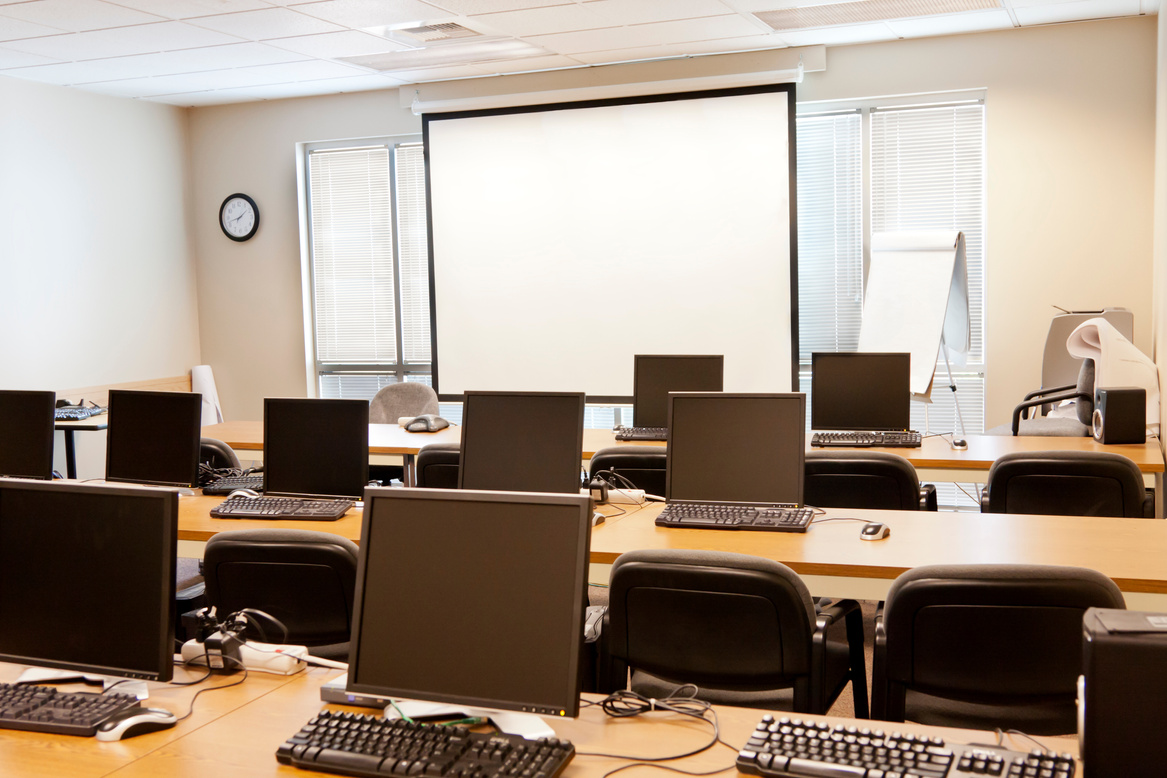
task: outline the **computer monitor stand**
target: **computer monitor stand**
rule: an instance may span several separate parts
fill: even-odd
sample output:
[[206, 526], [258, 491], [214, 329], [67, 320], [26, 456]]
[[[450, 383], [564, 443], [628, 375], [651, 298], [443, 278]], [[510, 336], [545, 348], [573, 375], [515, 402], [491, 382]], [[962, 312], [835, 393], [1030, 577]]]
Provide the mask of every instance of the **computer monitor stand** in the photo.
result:
[[27, 667], [17, 679], [16, 684], [48, 684], [82, 682], [91, 685], [102, 685], [104, 691], [114, 688], [120, 693], [132, 694], [141, 700], [148, 699], [149, 693], [147, 682], [139, 679], [130, 679], [73, 671], [34, 667]]
[[455, 704], [449, 704], [412, 700], [400, 700], [384, 709], [386, 718], [397, 718], [402, 716], [414, 719], [457, 715], [486, 718], [501, 732], [517, 735], [529, 739], [536, 739], [544, 737], [557, 737], [554, 730], [541, 716], [531, 713], [480, 708]]

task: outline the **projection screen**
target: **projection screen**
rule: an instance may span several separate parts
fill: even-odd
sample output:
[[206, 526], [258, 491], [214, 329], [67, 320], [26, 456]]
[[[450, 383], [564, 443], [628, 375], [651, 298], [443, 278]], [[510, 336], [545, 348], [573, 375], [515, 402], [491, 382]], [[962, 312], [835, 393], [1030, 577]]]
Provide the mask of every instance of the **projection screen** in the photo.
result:
[[434, 386], [445, 400], [469, 390], [582, 391], [598, 403], [631, 401], [634, 354], [724, 354], [726, 391], [784, 392], [796, 385], [797, 327], [793, 84], [423, 116], [429, 211]]

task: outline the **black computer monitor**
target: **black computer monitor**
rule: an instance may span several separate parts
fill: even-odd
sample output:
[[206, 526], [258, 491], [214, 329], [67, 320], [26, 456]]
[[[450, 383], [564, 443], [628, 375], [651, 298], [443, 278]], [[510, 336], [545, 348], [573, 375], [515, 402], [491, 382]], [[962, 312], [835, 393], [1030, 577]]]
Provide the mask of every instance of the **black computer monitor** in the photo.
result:
[[830, 353], [814, 352], [812, 357], [811, 402], [811, 428], [817, 430], [843, 430], [876, 431], [905, 430], [910, 429], [910, 353], [866, 353], [862, 352]]
[[805, 447], [805, 395], [800, 393], [767, 394], [695, 393], [670, 393], [668, 455], [666, 465], [666, 496], [668, 500], [743, 503], [802, 507]]
[[[416, 489], [369, 488], [366, 493], [359, 554], [347, 691], [499, 710], [571, 717], [578, 715], [584, 608], [589, 556], [591, 508], [587, 495]], [[501, 728], [511, 728], [492, 716]]]
[[55, 413], [55, 393], [50, 391], [0, 391], [0, 477], [6, 476], [52, 480]]
[[702, 392], [723, 391], [723, 355], [634, 355], [634, 368], [633, 421], [639, 427], [666, 427], [668, 418], [668, 392]]
[[0, 638], [0, 661], [166, 682], [172, 678], [174, 646], [175, 581], [178, 497], [175, 491], [57, 481], [49, 482], [0, 479]]
[[198, 482], [202, 398], [200, 393], [115, 390], [109, 392], [109, 418], [107, 436], [105, 481], [192, 487]]
[[459, 470], [459, 488], [535, 492], [578, 493], [581, 485], [581, 475], [584, 403], [584, 393], [465, 392]]
[[362, 400], [287, 398], [266, 398], [264, 402], [264, 492], [272, 495], [360, 498], [368, 481], [369, 402]]

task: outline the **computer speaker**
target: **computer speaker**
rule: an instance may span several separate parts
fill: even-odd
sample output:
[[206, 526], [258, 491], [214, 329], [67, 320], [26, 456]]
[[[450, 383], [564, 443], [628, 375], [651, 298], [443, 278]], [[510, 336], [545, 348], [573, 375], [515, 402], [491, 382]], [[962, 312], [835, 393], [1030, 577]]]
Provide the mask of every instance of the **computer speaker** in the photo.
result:
[[1099, 442], [1107, 444], [1142, 443], [1146, 438], [1146, 393], [1143, 388], [1118, 387], [1114, 388], [1099, 388], [1096, 393], [1095, 407], [1092, 418], [1093, 438]]
[[1079, 679], [1079, 746], [1084, 768], [1082, 778], [1128, 778], [1161, 772], [1163, 723], [1167, 718], [1167, 614], [1110, 609], [1090, 608], [1084, 613], [1083, 674]]

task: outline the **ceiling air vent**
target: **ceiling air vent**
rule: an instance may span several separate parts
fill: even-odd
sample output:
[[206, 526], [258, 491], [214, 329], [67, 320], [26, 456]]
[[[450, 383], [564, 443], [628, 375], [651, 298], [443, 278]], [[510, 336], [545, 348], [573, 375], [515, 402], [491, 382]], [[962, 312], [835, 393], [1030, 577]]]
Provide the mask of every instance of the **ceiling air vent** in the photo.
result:
[[859, 0], [857, 1], [756, 12], [755, 16], [775, 30], [780, 31], [865, 23], [1000, 8], [1000, 0]]
[[453, 22], [420, 24], [409, 27], [391, 29], [382, 33], [384, 36], [412, 46], [433, 44], [451, 40], [484, 37], [481, 33], [457, 23]]

